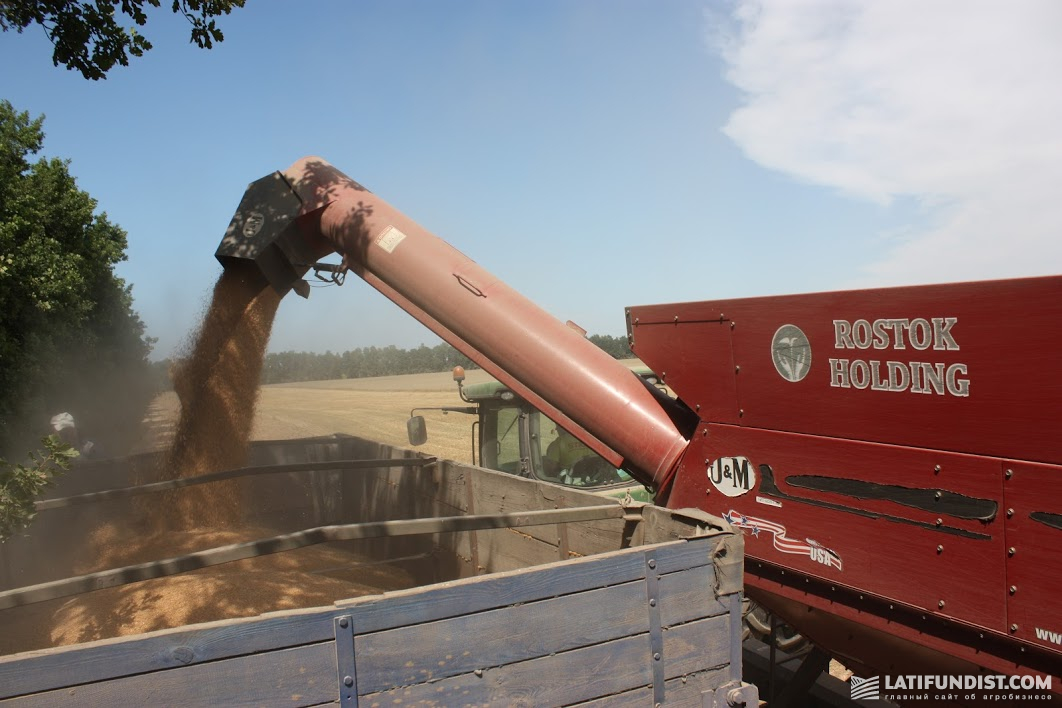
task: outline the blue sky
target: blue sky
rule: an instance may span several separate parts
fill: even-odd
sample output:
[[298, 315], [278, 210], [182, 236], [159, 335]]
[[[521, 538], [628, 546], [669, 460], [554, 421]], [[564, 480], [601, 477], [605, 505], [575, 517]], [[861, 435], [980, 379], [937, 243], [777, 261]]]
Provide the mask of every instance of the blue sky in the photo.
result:
[[[184, 20], [160, 10], [143, 30], [156, 48], [97, 83], [51, 65], [49, 44], [39, 29], [0, 35], [0, 97], [34, 115], [45, 114], [45, 155], [68, 158], [79, 183], [129, 235], [129, 261], [120, 266], [160, 358], [172, 355], [195, 327], [221, 268], [212, 256], [247, 184], [308, 154], [319, 154], [564, 321], [569, 318], [593, 333], [621, 335], [626, 305], [1057, 273], [1062, 263], [1062, 6], [1049, 0], [857, 3], [840, 0], [697, 2], [690, 0], [570, 0], [435, 2], [404, 0], [248, 0], [246, 8], [220, 20], [227, 39], [209, 52], [193, 47]], [[355, 278], [341, 288], [316, 288], [307, 302], [291, 295], [281, 306], [270, 350], [340, 351], [367, 346], [436, 344], [436, 337]]]

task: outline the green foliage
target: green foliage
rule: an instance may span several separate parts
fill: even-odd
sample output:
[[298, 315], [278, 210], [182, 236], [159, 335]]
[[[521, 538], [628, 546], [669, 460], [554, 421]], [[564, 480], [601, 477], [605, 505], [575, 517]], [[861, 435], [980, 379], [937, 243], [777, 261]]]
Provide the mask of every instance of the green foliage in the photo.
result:
[[125, 259], [126, 233], [103, 214], [96, 215], [97, 202], [78, 188], [65, 160], [53, 159], [29, 160], [43, 143], [42, 118], [30, 120], [26, 112], [18, 113], [7, 101], [0, 101], [0, 450], [11, 448], [44, 432], [48, 419], [62, 409], [73, 413], [82, 432], [98, 440], [138, 424], [150, 393], [146, 374], [151, 341], [144, 337], [144, 325], [132, 308], [131, 288], [114, 275], [113, 265]]
[[[160, 8], [161, 0], [0, 0], [0, 29], [22, 31], [32, 23], [43, 27], [54, 48], [52, 64], [79, 71], [87, 79], [100, 80], [116, 63], [126, 67], [130, 56], [139, 57], [152, 48], [151, 42], [136, 30], [147, 23], [146, 7]], [[224, 37], [214, 18], [229, 14], [235, 8], [242, 8], [246, 0], [172, 0], [171, 11], [182, 16], [191, 24], [191, 41], [201, 48], [212, 48], [214, 42], [222, 42]], [[136, 26], [125, 27], [122, 23], [125, 18]]]
[[12, 464], [0, 457], [0, 543], [30, 524], [36, 513], [34, 503], [38, 496], [48, 487], [54, 485], [54, 477], [68, 470], [72, 461], [79, 453], [56, 436], [50, 436], [40, 440], [44, 448], [30, 453], [28, 464]]
[[617, 337], [609, 335], [591, 335], [587, 338], [597, 346], [616, 359], [628, 359], [635, 357], [630, 347], [627, 337]]

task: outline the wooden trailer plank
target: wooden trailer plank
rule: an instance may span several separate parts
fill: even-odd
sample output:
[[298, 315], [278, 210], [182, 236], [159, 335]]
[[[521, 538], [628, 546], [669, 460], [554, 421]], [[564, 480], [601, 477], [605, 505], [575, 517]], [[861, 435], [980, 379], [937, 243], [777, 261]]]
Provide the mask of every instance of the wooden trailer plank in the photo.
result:
[[97, 503], [102, 501], [127, 498], [252, 476], [288, 473], [329, 471], [339, 473], [362, 471], [369, 473], [378, 468], [393, 467], [420, 467], [434, 464], [435, 458], [347, 460], [325, 461], [238, 468], [184, 478], [111, 489], [62, 497], [48, 498], [35, 502], [35, 510], [40, 511], [64, 507]]
[[[358, 658], [359, 692], [374, 693], [396, 686], [411, 685], [531, 659], [647, 632], [648, 626], [644, 582], [637, 581], [615, 586], [413, 626], [355, 637], [355, 653]], [[612, 608], [605, 619], [600, 616], [600, 608]]]
[[480, 566], [487, 572], [503, 572], [526, 567], [527, 563], [542, 565], [563, 560], [557, 545], [544, 542], [527, 532], [531, 529], [524, 528], [519, 530], [506, 529], [477, 532], [477, 547]]
[[359, 704], [373, 705], [416, 704], [447, 706], [458, 705], [510, 705], [518, 702], [524, 705], [560, 705], [623, 692], [652, 683], [648, 635], [644, 634], [609, 642], [551, 656], [460, 675], [441, 680], [374, 693], [359, 698]]
[[667, 678], [672, 678], [709, 669], [721, 668], [730, 664], [731, 651], [730, 615], [723, 615], [694, 621], [665, 629], [663, 634], [665, 669]]
[[581, 591], [589, 587], [602, 587], [644, 578], [645, 568], [645, 551], [651, 551], [661, 566], [679, 566], [684, 558], [689, 566], [696, 567], [703, 564], [710, 539], [705, 538], [640, 548], [633, 554], [631, 549], [535, 567], [533, 574], [518, 570], [467, 579], [456, 583], [443, 583], [428, 588], [412, 589], [338, 602], [336, 606], [357, 612], [354, 621], [358, 632], [362, 633], [433, 621]]
[[[420, 683], [561, 652], [650, 631], [645, 582], [637, 581], [620, 585], [443, 620], [358, 636], [355, 641], [358, 663], [359, 689], [365, 693], [385, 690], [389, 687]], [[657, 601], [663, 625], [667, 627], [726, 612], [726, 606], [716, 600], [712, 591], [712, 567], [706, 566], [664, 576], [660, 581]], [[599, 613], [602, 607], [617, 608], [602, 620]]]
[[[665, 700], [668, 708], [703, 708], [703, 693], [719, 686], [727, 681], [727, 669], [714, 669], [665, 681]], [[575, 704], [572, 708], [645, 708], [653, 703], [653, 691], [651, 687], [642, 687], [635, 690]]]
[[664, 575], [659, 579], [658, 584], [661, 597], [659, 602], [661, 625], [665, 628], [685, 623], [695, 619], [722, 615], [728, 613], [728, 604], [723, 600], [716, 598], [713, 588], [715, 574], [712, 566], [702, 566]]
[[126, 677], [0, 701], [2, 708], [50, 708], [54, 706], [112, 705], [117, 706], [145, 705], [194, 707], [274, 705], [303, 706], [338, 700], [335, 663], [335, 641], [270, 652], [167, 671]]
[[338, 602], [336, 606], [355, 613], [354, 623], [359, 633], [378, 631], [407, 625], [433, 621], [581, 591], [588, 587], [599, 587], [637, 580], [644, 576], [644, 559], [641, 555], [620, 552], [587, 559], [580, 559], [561, 565], [537, 567], [532, 574], [517, 570], [437, 585], [428, 588], [412, 589]]
[[[358, 700], [367, 704], [390, 705], [399, 700], [404, 705], [420, 702], [427, 705], [508, 705], [518, 701], [528, 705], [567, 705], [606, 696], [612, 696], [650, 685], [652, 681], [650, 643], [647, 633], [526, 661], [472, 672], [436, 681], [369, 694]], [[676, 679], [727, 665], [730, 657], [728, 616], [723, 616], [680, 625], [665, 632], [664, 656], [666, 679]]]
[[[572, 489], [509, 475], [475, 476], [473, 486], [476, 513], [506, 513], [518, 509], [553, 509], [583, 506], [589, 503], [588, 499], [601, 498], [593, 496], [590, 492]], [[569, 527], [569, 547], [572, 552], [581, 555], [587, 555], [615, 547], [617, 539], [623, 537], [623, 521], [590, 522]], [[544, 526], [536, 529], [526, 529], [529, 536], [557, 547], [559, 536], [555, 526]]]
[[203, 663], [243, 655], [334, 639], [333, 618], [337, 613], [332, 607], [318, 609], [287, 611], [262, 616], [221, 621], [197, 626], [193, 629], [180, 628], [134, 637], [125, 637], [4, 657], [0, 657], [0, 699], [35, 691], [41, 691]]
[[[330, 607], [312, 610], [296, 610], [206, 624], [190, 629], [175, 629], [138, 637], [106, 640], [90, 645], [58, 648], [0, 658], [0, 697], [16, 696], [31, 690], [42, 690], [209, 661], [256, 652], [325, 640], [333, 636], [332, 620], [338, 610]], [[641, 579], [645, 570], [644, 551], [652, 552], [659, 569], [704, 563], [710, 539], [696, 539], [640, 549], [638, 553], [622, 551], [534, 568], [534, 572], [516, 571], [339, 602], [336, 606], [354, 614], [357, 631], [363, 633], [457, 616], [581, 591], [589, 587], [601, 587]], [[664, 623], [672, 623], [664, 606]], [[666, 574], [660, 581], [665, 587], [669, 580]]]

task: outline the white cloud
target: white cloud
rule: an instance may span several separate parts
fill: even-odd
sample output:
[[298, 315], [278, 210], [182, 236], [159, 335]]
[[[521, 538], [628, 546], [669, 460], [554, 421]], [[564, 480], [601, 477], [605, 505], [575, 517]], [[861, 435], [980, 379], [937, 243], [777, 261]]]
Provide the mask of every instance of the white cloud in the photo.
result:
[[1062, 4], [1056, 0], [851, 0], [737, 0], [727, 29], [712, 33], [727, 66], [727, 79], [744, 93], [743, 105], [733, 112], [724, 130], [754, 161], [801, 179], [839, 189], [849, 195], [887, 204], [897, 196], [913, 196], [929, 209], [929, 222], [893, 241], [886, 259], [866, 265], [864, 284], [892, 284], [1062, 273]]

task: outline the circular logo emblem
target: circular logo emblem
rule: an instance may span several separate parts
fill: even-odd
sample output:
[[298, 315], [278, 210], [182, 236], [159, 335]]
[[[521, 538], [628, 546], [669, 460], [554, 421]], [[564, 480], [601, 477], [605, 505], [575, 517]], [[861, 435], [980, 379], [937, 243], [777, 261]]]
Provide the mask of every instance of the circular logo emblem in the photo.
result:
[[260, 231], [264, 224], [265, 220], [264, 215], [258, 212], [252, 211], [248, 215], [244, 222], [242, 232], [244, 237], [249, 238], [253, 238]]
[[772, 358], [776, 369], [780, 376], [791, 382], [798, 382], [805, 378], [810, 368], [812, 357], [810, 342], [800, 328], [794, 325], [787, 324], [780, 327], [774, 335], [772, 342]]
[[747, 457], [723, 457], [709, 463], [707, 469], [708, 477], [717, 490], [729, 497], [735, 497], [745, 494], [755, 487], [757, 482], [756, 470]]

